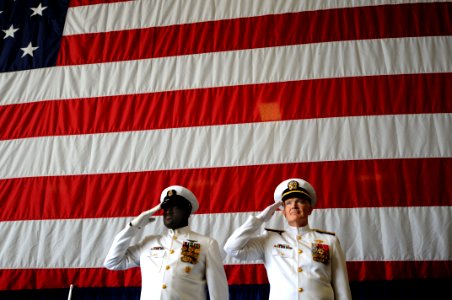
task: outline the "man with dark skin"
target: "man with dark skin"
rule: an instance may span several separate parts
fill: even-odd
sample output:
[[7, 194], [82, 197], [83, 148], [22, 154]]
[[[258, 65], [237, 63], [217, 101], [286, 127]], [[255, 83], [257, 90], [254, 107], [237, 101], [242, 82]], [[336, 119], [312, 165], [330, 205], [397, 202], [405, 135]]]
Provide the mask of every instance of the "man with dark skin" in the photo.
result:
[[[121, 270], [140, 266], [142, 271], [142, 284], [141, 299], [187, 299], [192, 300], [207, 299], [207, 290], [210, 299], [224, 300], [229, 298], [227, 281], [220, 251], [217, 241], [209, 237], [196, 233], [189, 228], [189, 216], [199, 208], [198, 202], [194, 194], [183, 186], [173, 185], [163, 190], [160, 199], [160, 204], [151, 209], [144, 212], [130, 222], [127, 227], [117, 234], [104, 263], [105, 267], [112, 270]], [[168, 230], [165, 234], [147, 236], [137, 244], [130, 246], [132, 240], [143, 227], [156, 219], [152, 217], [159, 209], [163, 209], [163, 223]]]
[[177, 202], [173, 201], [168, 203], [162, 207], [162, 204], [161, 206], [164, 211], [163, 215], [164, 219], [163, 219], [165, 227], [172, 229], [176, 229], [188, 226], [188, 220], [190, 215], [191, 207], [182, 201], [178, 204]]

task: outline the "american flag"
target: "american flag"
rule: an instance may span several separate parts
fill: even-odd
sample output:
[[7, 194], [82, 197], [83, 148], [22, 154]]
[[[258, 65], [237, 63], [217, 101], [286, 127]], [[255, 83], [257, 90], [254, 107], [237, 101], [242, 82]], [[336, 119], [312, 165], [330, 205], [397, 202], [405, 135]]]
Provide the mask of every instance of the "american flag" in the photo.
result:
[[[191, 188], [200, 201], [200, 210], [190, 218], [193, 230], [215, 237], [222, 246], [231, 233], [249, 217], [272, 203], [276, 185], [290, 177], [303, 177], [315, 187], [319, 201], [310, 221], [312, 227], [336, 232], [345, 251], [353, 295], [359, 299], [359, 287], [368, 282], [419, 282], [426, 279], [441, 282], [452, 277], [452, 4], [447, 1], [367, 0], [358, 1], [258, 0], [148, 0], [137, 1], [80, 0], [62, 1], [38, 0], [1, 0], [0, 5], [0, 185], [0, 291], [68, 288], [72, 283], [79, 288], [139, 287], [141, 283], [139, 268], [122, 272], [105, 270], [102, 263], [114, 237], [133, 217], [157, 204], [161, 190], [175, 183]], [[225, 263], [230, 286], [269, 283], [261, 262], [244, 264], [227, 257]], [[164, 230], [161, 220], [148, 226], [140, 237]], [[268, 226], [283, 227], [282, 217], [277, 213]]]

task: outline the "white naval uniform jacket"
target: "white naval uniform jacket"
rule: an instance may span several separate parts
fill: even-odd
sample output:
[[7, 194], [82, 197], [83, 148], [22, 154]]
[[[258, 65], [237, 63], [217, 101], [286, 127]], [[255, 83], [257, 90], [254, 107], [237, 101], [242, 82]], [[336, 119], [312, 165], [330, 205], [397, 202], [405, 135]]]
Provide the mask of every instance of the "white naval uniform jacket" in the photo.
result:
[[351, 294], [346, 266], [345, 257], [337, 237], [333, 234], [318, 232], [308, 227], [290, 227], [285, 231], [267, 231], [257, 237], [256, 232], [264, 222], [251, 215], [246, 222], [235, 231], [227, 241], [224, 248], [229, 255], [243, 261], [253, 261], [260, 260], [264, 262], [270, 284], [270, 300], [292, 299], [333, 300], [351, 299]]
[[[227, 300], [229, 296], [227, 279], [225, 273], [221, 254], [217, 241], [209, 237], [201, 235], [190, 230], [188, 226], [174, 230], [169, 229], [167, 233], [163, 235], [148, 236], [138, 244], [129, 246], [132, 239], [139, 228], [128, 226], [117, 234], [105, 259], [104, 266], [112, 270], [121, 270], [141, 266], [142, 279], [141, 300], [169, 299], [180, 300], [194, 300], [207, 299], [206, 286], [211, 300]], [[192, 253], [183, 255], [183, 246]], [[198, 252], [198, 255], [192, 254]]]

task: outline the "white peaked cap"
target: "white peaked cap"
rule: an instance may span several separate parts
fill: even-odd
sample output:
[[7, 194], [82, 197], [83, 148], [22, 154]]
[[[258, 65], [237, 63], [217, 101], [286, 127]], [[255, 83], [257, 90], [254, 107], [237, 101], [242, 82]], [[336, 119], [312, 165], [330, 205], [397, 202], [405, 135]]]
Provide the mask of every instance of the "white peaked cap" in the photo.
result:
[[286, 180], [285, 180], [278, 185], [275, 190], [274, 194], [274, 198], [275, 202], [279, 202], [285, 199], [290, 196], [295, 196], [307, 198], [310, 200], [312, 206], [315, 206], [317, 199], [315, 190], [312, 185], [308, 182], [302, 179], [298, 178], [291, 178]]
[[181, 197], [188, 201], [191, 205], [191, 213], [193, 213], [197, 211], [199, 207], [199, 204], [197, 199], [195, 195], [188, 189], [182, 186], [178, 185], [173, 185], [164, 189], [161, 194], [160, 199], [160, 203], [163, 204], [171, 200], [180, 201], [180, 197]]

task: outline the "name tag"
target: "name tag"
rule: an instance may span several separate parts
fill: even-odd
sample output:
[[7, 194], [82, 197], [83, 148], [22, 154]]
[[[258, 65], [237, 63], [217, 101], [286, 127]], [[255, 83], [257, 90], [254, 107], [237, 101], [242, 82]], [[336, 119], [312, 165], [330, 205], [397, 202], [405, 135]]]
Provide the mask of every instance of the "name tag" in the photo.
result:
[[149, 249], [149, 252], [148, 257], [155, 258], [160, 258], [164, 256], [165, 254], [165, 249], [162, 247], [153, 247]]

